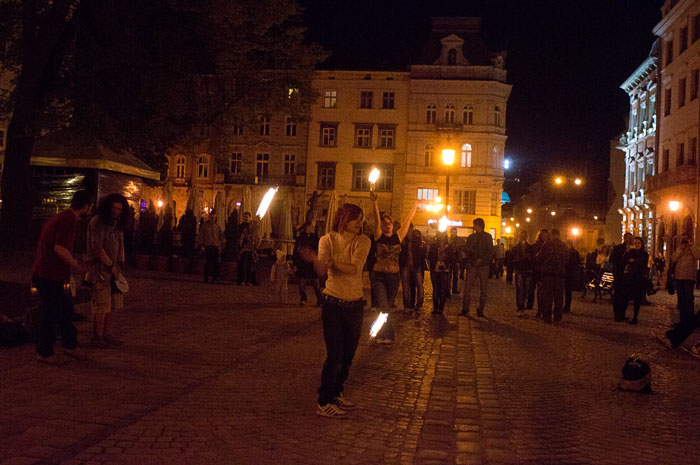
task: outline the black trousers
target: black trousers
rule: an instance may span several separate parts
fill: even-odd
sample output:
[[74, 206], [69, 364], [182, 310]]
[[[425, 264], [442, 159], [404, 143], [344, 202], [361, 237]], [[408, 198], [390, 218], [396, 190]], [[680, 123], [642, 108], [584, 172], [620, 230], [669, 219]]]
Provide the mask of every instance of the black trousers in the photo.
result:
[[444, 312], [444, 306], [449, 293], [450, 283], [450, 271], [436, 272], [431, 271], [430, 274], [431, 281], [433, 288], [433, 312], [442, 313]]
[[532, 274], [527, 272], [523, 273], [519, 272], [514, 273], [515, 280], [516, 302], [516, 306], [518, 310], [524, 310], [529, 291], [532, 280]]
[[677, 302], [679, 313], [679, 318], [681, 323], [691, 322], [694, 318], [694, 292], [693, 290], [695, 282], [691, 280], [675, 280], [676, 291], [677, 295]]
[[363, 319], [363, 305], [359, 304], [353, 308], [343, 308], [337, 305], [333, 299], [326, 299], [323, 305], [322, 314], [323, 331], [327, 354], [323, 367], [321, 377], [321, 384], [318, 390], [318, 405], [325, 405], [333, 401], [343, 391], [344, 383], [347, 378], [361, 334]]
[[238, 263], [237, 272], [237, 283], [241, 284], [249, 282], [249, 283], [256, 284], [257, 283], [253, 261], [253, 256], [251, 251], [243, 251], [240, 256]]
[[613, 287], [613, 297], [612, 301], [614, 317], [615, 321], [623, 321], [625, 317], [626, 309], [628, 302], [627, 293], [623, 281], [623, 276], [614, 276]]
[[459, 294], [459, 286], [460, 266], [457, 262], [450, 267], [451, 281], [452, 281], [451, 286], [451, 294]]
[[573, 288], [575, 284], [575, 280], [572, 278], [566, 278], [565, 283], [564, 309], [564, 312], [570, 312], [571, 305], [572, 299], [572, 294]]
[[552, 311], [554, 314], [554, 321], [559, 321], [562, 319], [564, 290], [566, 279], [554, 276], [543, 276], [542, 281], [538, 286], [538, 298], [541, 293], [540, 301], [541, 305], [539, 310], [543, 319], [546, 321], [552, 321]]
[[205, 282], [207, 282], [210, 275], [214, 281], [218, 280], [219, 272], [219, 251], [218, 247], [207, 246], [205, 249], [204, 279]]
[[316, 301], [318, 306], [322, 303], [323, 299], [320, 286], [320, 281], [318, 277], [313, 278], [309, 278], [299, 277], [299, 282], [300, 302], [307, 302], [307, 296], [305, 290], [306, 286], [311, 285], [315, 293], [317, 301]]
[[39, 277], [33, 275], [32, 280], [38, 291], [42, 304], [36, 344], [36, 352], [43, 357], [48, 357], [54, 354], [53, 346], [56, 340], [56, 330], [58, 330], [64, 348], [71, 350], [77, 348], [77, 331], [72, 322], [73, 306], [72, 299], [65, 294], [63, 282]]

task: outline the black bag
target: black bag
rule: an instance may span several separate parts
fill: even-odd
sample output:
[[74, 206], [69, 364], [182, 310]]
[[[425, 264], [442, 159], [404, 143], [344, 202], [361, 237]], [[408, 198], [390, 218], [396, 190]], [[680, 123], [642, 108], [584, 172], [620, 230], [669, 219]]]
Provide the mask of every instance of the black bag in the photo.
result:
[[28, 332], [25, 326], [21, 323], [11, 322], [0, 322], [0, 346], [7, 347], [14, 347], [22, 345], [29, 341]]
[[652, 393], [651, 384], [651, 374], [649, 364], [645, 361], [641, 359], [639, 355], [633, 354], [625, 363], [622, 369], [622, 379], [619, 386], [620, 390], [631, 392], [646, 393]]

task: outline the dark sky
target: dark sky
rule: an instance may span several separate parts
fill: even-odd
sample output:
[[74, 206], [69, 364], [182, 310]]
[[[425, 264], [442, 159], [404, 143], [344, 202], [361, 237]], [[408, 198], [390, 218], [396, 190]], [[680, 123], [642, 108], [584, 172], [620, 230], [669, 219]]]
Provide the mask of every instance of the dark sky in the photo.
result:
[[506, 154], [513, 159], [525, 184], [557, 164], [563, 167], [579, 167], [584, 159], [589, 169], [607, 171], [610, 139], [624, 130], [624, 119], [628, 111], [628, 98], [619, 86], [647, 57], [655, 38], [651, 31], [660, 18], [660, 10], [663, 0], [457, 0], [298, 0], [304, 6], [309, 38], [324, 46], [332, 55], [323, 66], [332, 68], [405, 69], [429, 33], [431, 16], [479, 16], [483, 18], [482, 36], [490, 51], [507, 50], [508, 81], [513, 87], [508, 106]]

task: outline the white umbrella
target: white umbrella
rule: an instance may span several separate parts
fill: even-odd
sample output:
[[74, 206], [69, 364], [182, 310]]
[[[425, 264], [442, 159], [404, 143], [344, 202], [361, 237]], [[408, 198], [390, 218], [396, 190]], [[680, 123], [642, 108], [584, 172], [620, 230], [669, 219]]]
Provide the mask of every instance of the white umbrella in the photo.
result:
[[252, 192], [250, 186], [245, 186], [243, 189], [243, 197], [241, 205], [241, 213], [239, 221], [242, 221], [243, 215], [246, 212], [251, 214], [252, 217], [254, 207], [252, 200]]
[[271, 223], [270, 215], [266, 213], [260, 221], [260, 228], [259, 235], [261, 239], [269, 239], [272, 230]]
[[201, 198], [199, 189], [193, 186], [190, 190], [190, 194], [189, 195], [187, 204], [187, 208], [192, 210], [196, 218], [198, 223], [201, 216], [201, 209], [200, 204]]
[[327, 211], [325, 229], [325, 233], [331, 232], [332, 228], [332, 224], [334, 220], [335, 215], [338, 208], [336, 198], [335, 192], [334, 190], [330, 192], [329, 197], [328, 207]]

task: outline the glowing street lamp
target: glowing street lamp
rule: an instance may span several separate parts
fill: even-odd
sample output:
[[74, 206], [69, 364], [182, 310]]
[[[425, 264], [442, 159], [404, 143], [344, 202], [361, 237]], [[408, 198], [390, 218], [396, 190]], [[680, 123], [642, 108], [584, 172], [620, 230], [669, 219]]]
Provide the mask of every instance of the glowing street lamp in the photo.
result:
[[560, 185], [564, 182], [562, 178], [560, 177], [556, 177], [554, 181], [556, 183], [554, 184]]
[[556, 211], [551, 211], [551, 215], [554, 216], [556, 215]]
[[531, 223], [531, 219], [530, 217], [526, 217], [525, 221], [529, 223], [530, 221]]
[[507, 158], [505, 158], [503, 164], [503, 168], [506, 170], [510, 169], [511, 165], [511, 160]]
[[679, 210], [681, 206], [681, 203], [678, 201], [669, 201], [669, 210], [675, 212]]
[[598, 220], [598, 216], [596, 215], [592, 218], [594, 218], [594, 220]]
[[529, 208], [526, 210], [528, 214], [532, 214], [533, 211], [532, 208]]
[[157, 202], [157, 206], [158, 208], [162, 208], [163, 206], [163, 202], [162, 200], [158, 200]]
[[579, 236], [580, 232], [580, 229], [577, 227], [573, 227], [571, 230], [572, 235], [575, 237]]
[[444, 216], [438, 220], [438, 228], [439, 232], [446, 232], [450, 222], [446, 216]]
[[520, 227], [520, 223], [516, 223], [515, 225], [517, 229], [518, 228]]
[[510, 220], [511, 222], [514, 221], [514, 217], [511, 217]]
[[580, 185], [582, 184], [582, 180], [580, 178], [576, 178], [574, 181], [575, 185]]
[[509, 226], [508, 225], [505, 229], [506, 234], [511, 234], [512, 230], [513, 229]]

